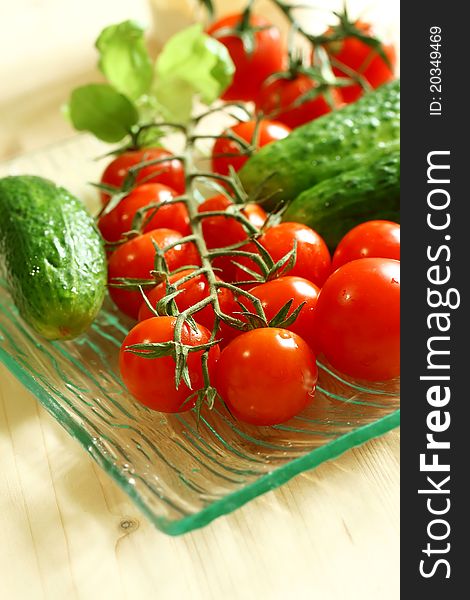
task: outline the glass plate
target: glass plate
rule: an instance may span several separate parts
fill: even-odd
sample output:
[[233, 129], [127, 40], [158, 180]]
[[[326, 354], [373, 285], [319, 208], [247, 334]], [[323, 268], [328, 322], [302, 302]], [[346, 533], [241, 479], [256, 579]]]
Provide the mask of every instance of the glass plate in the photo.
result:
[[[221, 407], [203, 413], [198, 427], [194, 413], [168, 416], [153, 412], [134, 402], [124, 389], [119, 377], [117, 363], [118, 349], [131, 324], [107, 303], [88, 333], [71, 342], [47, 342], [36, 336], [21, 319], [11, 301], [4, 282], [0, 280], [0, 359], [57, 420], [125, 491], [156, 526], [168, 534], [177, 535], [205, 525], [217, 517], [230, 512], [257, 496], [282, 484], [301, 472], [307, 470], [399, 425], [399, 380], [372, 386], [346, 380], [326, 366], [321, 366], [316, 400], [308, 410], [282, 426], [257, 428], [236, 423]], [[84, 190], [84, 182], [95, 179], [102, 166], [88, 159], [102, 153], [102, 147], [85, 137], [79, 137], [63, 144], [1, 165], [0, 175], [27, 172], [51, 177], [83, 197], [89, 204], [96, 200], [96, 193]]]

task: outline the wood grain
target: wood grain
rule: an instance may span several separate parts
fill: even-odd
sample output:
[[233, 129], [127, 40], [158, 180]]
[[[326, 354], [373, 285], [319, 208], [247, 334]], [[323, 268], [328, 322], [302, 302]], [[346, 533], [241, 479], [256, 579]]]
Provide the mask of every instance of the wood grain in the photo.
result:
[[[1, 364], [0, 367], [0, 598], [7, 600], [89, 600], [93, 598], [120, 600], [172, 599], [283, 600], [287, 598], [330, 600], [398, 599], [399, 593], [399, 433], [395, 431], [293, 480], [281, 488], [258, 498], [229, 516], [220, 518], [206, 528], [176, 539], [155, 531], [120, 490]], [[98, 78], [92, 44], [102, 25], [125, 18], [143, 18], [148, 13], [146, 0], [84, 0], [79, 3], [68, 0], [22, 0], [0, 3], [0, 38], [11, 50], [0, 64], [0, 91], [0, 159], [20, 154], [70, 137], [73, 133], [59, 111], [72, 86]], [[397, 22], [397, 3], [383, 3], [380, 10], [391, 12]], [[63, 174], [48, 172], [60, 180]], [[38, 152], [35, 164], [42, 163]], [[86, 175], [77, 172], [77, 181]]]
[[0, 468], [2, 475], [0, 490], [0, 596], [11, 600], [76, 598], [87, 600], [96, 597], [132, 600], [151, 598], [232, 599], [284, 599], [288, 597], [350, 600], [379, 597], [384, 600], [398, 599], [398, 538], [399, 516], [398, 479], [399, 435], [393, 432], [295, 479], [280, 489], [262, 496], [229, 516], [220, 518], [206, 528], [178, 538], [171, 538], [157, 531], [144, 519], [121, 491], [20, 385], [4, 367], [0, 365]]

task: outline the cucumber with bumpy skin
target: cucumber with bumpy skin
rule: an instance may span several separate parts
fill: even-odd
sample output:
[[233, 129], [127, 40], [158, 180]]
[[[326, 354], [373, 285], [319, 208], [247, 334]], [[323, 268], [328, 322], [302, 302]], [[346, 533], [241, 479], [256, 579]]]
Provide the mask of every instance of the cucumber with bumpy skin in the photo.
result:
[[283, 221], [298, 221], [306, 224], [319, 233], [325, 240], [330, 249], [334, 250], [341, 239], [350, 229], [367, 220], [381, 219], [399, 221], [400, 215], [400, 151], [397, 143], [391, 152], [364, 166], [341, 174], [324, 181], [301, 193], [290, 205], [283, 216]]
[[395, 80], [363, 96], [360, 100], [341, 109], [323, 116], [294, 130], [287, 138], [265, 146], [249, 159], [239, 173], [240, 178], [247, 192], [253, 194], [258, 192], [261, 199], [268, 198], [265, 205], [270, 210], [281, 201], [290, 201], [297, 197], [300, 193], [318, 183], [346, 171], [360, 167], [369, 153], [395, 142], [399, 139], [400, 121], [400, 82]]
[[87, 329], [96, 316], [102, 304], [106, 288], [106, 259], [102, 240], [93, 220], [81, 202], [66, 190], [41, 177], [24, 175], [0, 178], [0, 270], [6, 280], [13, 299], [22, 317], [34, 330], [47, 339], [72, 339]]

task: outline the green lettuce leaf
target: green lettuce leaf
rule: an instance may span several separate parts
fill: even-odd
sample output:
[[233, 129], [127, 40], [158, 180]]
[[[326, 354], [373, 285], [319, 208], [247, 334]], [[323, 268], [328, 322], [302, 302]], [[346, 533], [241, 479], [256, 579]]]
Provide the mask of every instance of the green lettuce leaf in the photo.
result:
[[107, 27], [102, 31], [95, 44], [100, 54], [99, 67], [107, 79], [118, 91], [134, 100], [147, 93], [151, 85], [153, 74], [152, 63], [145, 44], [144, 29], [137, 23], [133, 21], [127, 21]]
[[136, 124], [139, 118], [137, 110], [132, 102], [125, 96], [108, 84], [91, 84], [77, 88], [72, 92], [67, 111], [74, 127], [80, 131], [89, 131], [101, 140], [111, 143], [119, 142], [128, 134], [132, 126]]
[[186, 123], [190, 117], [194, 97], [198, 95], [204, 104], [210, 104], [219, 97], [231, 82], [235, 68], [226, 47], [215, 39], [205, 34], [200, 24], [196, 24], [178, 33], [171, 38], [164, 47], [156, 62], [155, 69], [155, 77], [152, 90], [166, 118]]

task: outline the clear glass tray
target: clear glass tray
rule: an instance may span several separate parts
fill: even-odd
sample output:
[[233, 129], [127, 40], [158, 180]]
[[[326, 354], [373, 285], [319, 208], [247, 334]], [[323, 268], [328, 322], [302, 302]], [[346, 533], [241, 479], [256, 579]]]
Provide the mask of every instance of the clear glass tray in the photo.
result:
[[[107, 303], [88, 333], [71, 342], [51, 343], [38, 338], [22, 321], [11, 301], [4, 282], [0, 280], [0, 359], [58, 421], [126, 492], [157, 527], [166, 533], [177, 535], [205, 525], [218, 516], [231, 512], [251, 499], [282, 484], [301, 472], [307, 470], [399, 425], [399, 379], [383, 385], [366, 386], [346, 380], [325, 366], [321, 366], [316, 401], [308, 410], [282, 426], [259, 428], [238, 424], [222, 409], [204, 411], [198, 427], [194, 413], [168, 416], [152, 412], [134, 402], [124, 389], [119, 377], [117, 363], [118, 349], [131, 324]], [[0, 176], [25, 172], [51, 177], [91, 202], [95, 195], [84, 187], [85, 182], [95, 179], [102, 166], [88, 159], [99, 154], [101, 149], [87, 137], [79, 137], [63, 144], [0, 166]]]

